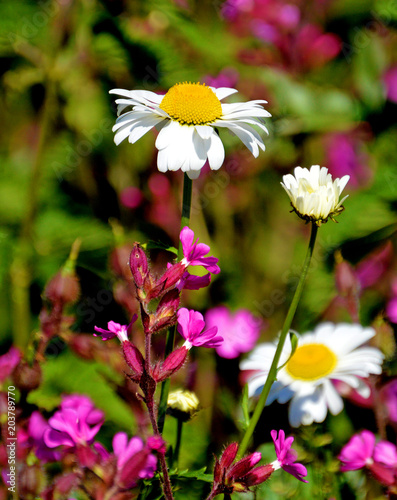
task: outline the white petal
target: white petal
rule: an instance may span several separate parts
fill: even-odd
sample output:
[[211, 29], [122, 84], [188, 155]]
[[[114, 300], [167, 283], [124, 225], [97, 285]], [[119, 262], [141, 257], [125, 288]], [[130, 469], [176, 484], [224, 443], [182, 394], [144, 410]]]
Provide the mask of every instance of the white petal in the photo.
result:
[[208, 125], [196, 125], [195, 128], [198, 133], [202, 139], [209, 139], [214, 132], [215, 132], [213, 127]]
[[211, 143], [210, 147], [208, 151], [208, 159], [211, 170], [216, 170], [220, 168], [224, 161], [225, 153], [222, 141], [215, 132], [211, 137]]
[[330, 380], [326, 380], [323, 385], [324, 395], [329, 409], [331, 414], [335, 415], [339, 414], [342, 410], [344, 405], [343, 406], [343, 401], [339, 394]]
[[222, 87], [218, 88], [210, 87], [216, 95], [219, 100], [221, 100], [237, 92], [239, 91], [237, 90], [232, 88]]
[[155, 143], [156, 148], [159, 150], [166, 148], [173, 142], [175, 137], [180, 131], [181, 125], [176, 121], [170, 120], [160, 131]]
[[129, 142], [132, 144], [138, 140], [156, 125], [164, 118], [155, 117], [151, 116], [141, 120], [138, 124], [134, 126], [130, 134], [129, 138]]
[[114, 137], [114, 141], [116, 145], [119, 145], [122, 141], [128, 137], [131, 131], [131, 124], [128, 124], [123, 127], [119, 129], [116, 133]]

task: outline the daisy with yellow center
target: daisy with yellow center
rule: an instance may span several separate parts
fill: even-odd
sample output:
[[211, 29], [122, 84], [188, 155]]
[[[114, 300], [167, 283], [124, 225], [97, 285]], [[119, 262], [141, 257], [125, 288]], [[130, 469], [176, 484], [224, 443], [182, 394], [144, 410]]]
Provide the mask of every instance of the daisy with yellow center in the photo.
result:
[[[161, 172], [181, 170], [187, 173], [191, 179], [197, 178], [207, 159], [211, 169], [218, 170], [223, 163], [225, 154], [223, 145], [216, 128], [227, 128], [239, 138], [256, 158], [259, 154], [259, 149], [266, 150], [262, 139], [252, 124], [268, 134], [268, 132], [261, 119], [271, 116], [262, 106], [267, 101], [259, 100], [227, 104], [220, 101], [238, 91], [231, 88], [216, 88], [197, 83], [177, 83], [163, 96], [150, 91], [114, 89], [109, 92], [123, 97], [116, 100], [118, 107], [118, 116], [114, 128], [116, 146], [128, 137], [129, 143], [134, 143], [155, 126], [160, 131], [155, 144], [158, 151], [158, 168]], [[131, 107], [129, 111], [123, 112]]]
[[[328, 409], [334, 416], [343, 410], [343, 401], [332, 383], [333, 380], [340, 380], [355, 389], [364, 399], [370, 396], [368, 386], [361, 380], [372, 374], [380, 374], [383, 356], [378, 349], [370, 347], [360, 347], [376, 334], [372, 328], [365, 328], [357, 324], [342, 324], [322, 323], [313, 331], [299, 337], [298, 346], [292, 357], [290, 347], [286, 342], [280, 361], [280, 366], [285, 365], [278, 371], [277, 380], [272, 386], [267, 403], [270, 404], [276, 400], [280, 403], [285, 403], [290, 400], [289, 413], [290, 424], [294, 427], [325, 421]], [[241, 370], [246, 371], [250, 396], [259, 395], [266, 380], [276, 348], [274, 343], [267, 343], [257, 346], [246, 360], [241, 363]]]

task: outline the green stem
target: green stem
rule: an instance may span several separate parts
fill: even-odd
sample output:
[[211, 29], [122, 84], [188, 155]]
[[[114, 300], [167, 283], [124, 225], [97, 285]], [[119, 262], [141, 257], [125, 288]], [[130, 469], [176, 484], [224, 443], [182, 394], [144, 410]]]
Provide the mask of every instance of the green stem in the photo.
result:
[[[192, 181], [185, 172], [184, 176], [183, 193], [181, 224], [181, 229], [186, 226], [189, 226], [190, 222], [190, 218], [192, 194]], [[170, 382], [169, 378], [162, 382], [158, 412], [158, 424], [159, 432], [162, 433], [164, 426]], [[176, 332], [176, 326], [169, 329], [167, 334], [164, 358], [165, 358], [173, 351]], [[178, 255], [178, 261], [183, 258], [182, 242], [179, 242]]]
[[177, 433], [176, 438], [175, 449], [172, 457], [172, 461], [171, 468], [174, 463], [175, 463], [177, 468], [178, 466], [179, 455], [182, 436], [183, 422], [184, 421], [179, 418], [177, 418]]
[[39, 191], [42, 173], [43, 157], [51, 124], [56, 93], [55, 83], [51, 77], [47, 75], [46, 88], [46, 94], [41, 117], [41, 124], [37, 150], [32, 167], [31, 177], [27, 195], [27, 205], [26, 214], [22, 224], [20, 237], [10, 270], [11, 292], [11, 302], [13, 322], [13, 336], [15, 345], [25, 350], [31, 334], [31, 323], [29, 289], [32, 279], [32, 265], [34, 257], [33, 243], [34, 237], [34, 225], [39, 203]]
[[244, 455], [266, 403], [272, 384], [277, 378], [277, 369], [282, 351], [294, 317], [298, 304], [302, 294], [304, 284], [310, 264], [317, 234], [318, 226], [312, 221], [311, 233], [310, 240], [303, 267], [297, 287], [286, 317], [284, 323], [274, 357], [265, 383], [251, 419], [249, 425], [241, 442], [238, 453], [238, 459]]

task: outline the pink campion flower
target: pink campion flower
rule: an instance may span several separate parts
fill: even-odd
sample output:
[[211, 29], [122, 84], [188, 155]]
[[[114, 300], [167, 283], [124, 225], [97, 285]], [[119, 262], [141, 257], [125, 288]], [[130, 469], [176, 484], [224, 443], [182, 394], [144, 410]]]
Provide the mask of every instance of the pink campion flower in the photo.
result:
[[374, 461], [384, 465], [393, 469], [397, 472], [397, 449], [396, 445], [392, 443], [387, 441], [381, 440], [376, 444], [373, 455]]
[[83, 445], [92, 444], [96, 435], [103, 424], [104, 418], [104, 414], [100, 410], [96, 409], [89, 398], [83, 397], [80, 401], [80, 403], [77, 407], [77, 398], [66, 400], [65, 405], [52, 416], [48, 421], [50, 428], [44, 432], [44, 442], [50, 448], [54, 448], [58, 446], [63, 446], [73, 448], [79, 445]]
[[201, 265], [208, 271], [213, 274], [217, 274], [220, 273], [220, 267], [217, 265], [218, 259], [214, 257], [205, 257], [210, 251], [210, 247], [203, 243], [198, 243], [198, 239], [194, 242], [194, 232], [189, 227], [185, 226], [180, 233], [180, 240], [182, 244], [183, 252], [183, 256], [182, 262], [187, 268], [189, 265], [196, 266]]
[[291, 449], [292, 442], [294, 441], [294, 437], [291, 436], [285, 439], [285, 432], [279, 429], [278, 438], [276, 429], [271, 431], [271, 436], [273, 440], [277, 457], [277, 460], [271, 464], [275, 470], [281, 468], [301, 481], [307, 483], [308, 481], [302, 478], [307, 476], [307, 469], [301, 464], [296, 462], [297, 454], [295, 450]]
[[21, 359], [21, 354], [19, 350], [12, 345], [8, 352], [0, 357], [0, 383], [4, 381], [7, 377], [11, 375], [14, 370], [19, 363]]
[[31, 416], [29, 420], [28, 429], [29, 436], [35, 453], [38, 459], [44, 463], [56, 461], [60, 460], [61, 454], [59, 451], [52, 449], [47, 446], [44, 441], [44, 434], [50, 427], [48, 423], [44, 418], [38, 411], [34, 411]]
[[225, 67], [216, 77], [209, 75], [204, 76], [202, 80], [209, 86], [216, 87], [216, 88], [223, 87], [234, 88], [236, 85], [239, 78], [239, 73], [235, 68], [229, 67]]
[[181, 308], [177, 314], [178, 319], [177, 326], [177, 330], [185, 340], [184, 346], [188, 349], [190, 349], [194, 346], [200, 346], [208, 348], [218, 347], [223, 341], [223, 337], [217, 335], [217, 327], [215, 326], [203, 332], [205, 324], [202, 314], [193, 310], [189, 310], [185, 308]]
[[375, 445], [375, 435], [371, 432], [367, 430], [364, 430], [353, 436], [347, 444], [342, 449], [338, 457], [342, 464], [340, 468], [342, 472], [360, 469], [364, 467], [372, 465], [373, 461], [373, 456]]
[[208, 328], [217, 326], [218, 332], [224, 339], [223, 343], [216, 348], [217, 355], [227, 359], [237, 358], [241, 353], [249, 352], [254, 346], [259, 337], [261, 327], [264, 323], [260, 319], [256, 317], [249, 311], [245, 309], [240, 309], [233, 313], [225, 306], [219, 306], [207, 311], [205, 315], [205, 321]]
[[331, 174], [335, 177], [342, 177], [346, 174], [350, 176], [349, 185], [350, 188], [357, 188], [367, 184], [371, 177], [372, 173], [368, 166], [369, 159], [364, 149], [364, 141], [360, 139], [356, 133], [334, 133], [325, 135], [325, 146], [327, 161], [326, 163]]
[[[196, 290], [207, 287], [211, 281], [211, 275], [212, 274], [208, 273], [203, 276], [198, 276], [192, 275], [187, 271], [185, 271], [180, 279], [176, 284], [176, 288], [180, 291], [184, 289], [187, 290]], [[170, 263], [167, 263], [167, 269], [170, 269], [174, 266]]]
[[[139, 480], [153, 477], [157, 467], [157, 458], [151, 452], [152, 449], [149, 445], [145, 445], [141, 438], [137, 437], [133, 437], [128, 441], [127, 433], [119, 432], [113, 437], [113, 447], [114, 453], [117, 458], [117, 473], [116, 482], [123, 488], [128, 489], [136, 486]], [[156, 440], [156, 446], [160, 443]]]
[[94, 327], [95, 331], [99, 333], [99, 335], [93, 334], [95, 336], [100, 336], [104, 342], [117, 336], [121, 343], [128, 341], [128, 330], [131, 325], [137, 320], [138, 316], [134, 314], [129, 325], [122, 325], [113, 321], [108, 322], [108, 330], [103, 329], [96, 326]]

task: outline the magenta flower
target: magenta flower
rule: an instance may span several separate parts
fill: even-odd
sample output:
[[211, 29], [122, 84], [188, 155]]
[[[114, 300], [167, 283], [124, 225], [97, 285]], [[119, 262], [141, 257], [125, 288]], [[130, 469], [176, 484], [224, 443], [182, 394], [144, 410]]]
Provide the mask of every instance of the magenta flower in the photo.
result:
[[83, 445], [92, 444], [95, 436], [102, 425], [104, 419], [104, 415], [102, 411], [95, 408], [90, 399], [84, 396], [73, 395], [72, 397], [66, 398], [61, 405], [61, 409], [56, 412], [48, 421], [50, 428], [44, 432], [44, 442], [50, 448], [54, 448], [58, 446], [62, 446], [74, 448], [78, 445]]
[[38, 459], [42, 461], [43, 463], [56, 461], [60, 460], [61, 456], [60, 452], [52, 449], [47, 446], [44, 441], [44, 434], [50, 427], [48, 423], [38, 411], [34, 411], [31, 416], [29, 420], [28, 429], [29, 436], [33, 446], [33, 448]]
[[217, 326], [218, 332], [224, 339], [223, 343], [216, 347], [216, 351], [219, 356], [229, 359], [236, 358], [242, 353], [250, 351], [254, 346], [259, 336], [261, 327], [263, 323], [260, 319], [255, 317], [251, 312], [245, 309], [240, 309], [234, 313], [230, 312], [226, 306], [219, 306], [208, 311], [205, 315], [205, 321], [208, 328]]
[[397, 447], [393, 443], [386, 441], [381, 440], [377, 443], [375, 447], [373, 457], [375, 462], [381, 463], [386, 466], [397, 470]]
[[97, 333], [98, 331], [100, 335], [94, 334], [92, 335], [96, 336], [100, 336], [104, 342], [117, 336], [121, 343], [128, 341], [128, 334], [127, 332], [130, 326], [136, 321], [138, 316], [134, 314], [129, 325], [122, 325], [113, 321], [108, 322], [108, 330], [103, 329], [96, 326], [94, 328]]
[[122, 487], [128, 489], [136, 486], [139, 480], [153, 477], [157, 467], [157, 459], [154, 455], [150, 453], [152, 448], [144, 444], [141, 438], [137, 437], [133, 437], [128, 441], [127, 433], [119, 432], [113, 437], [113, 447], [114, 453], [117, 458], [117, 467], [118, 471], [117, 478], [117, 483]]
[[220, 273], [220, 267], [217, 265], [218, 259], [214, 257], [205, 257], [210, 251], [210, 247], [203, 243], [198, 243], [198, 238], [194, 243], [194, 232], [189, 227], [185, 226], [180, 233], [180, 240], [182, 244], [184, 258], [182, 259], [182, 263], [187, 267], [190, 265], [194, 266], [201, 265], [208, 271], [213, 274], [217, 274]]
[[285, 439], [285, 431], [279, 430], [278, 438], [276, 429], [271, 431], [271, 436], [273, 440], [277, 457], [276, 461], [272, 463], [274, 470], [281, 468], [301, 481], [307, 483], [308, 481], [303, 479], [303, 477], [307, 476], [307, 470], [301, 463], [295, 463], [297, 457], [297, 453], [291, 447], [294, 438], [292, 436]]
[[20, 351], [16, 348], [12, 346], [6, 354], [0, 356], [0, 382], [4, 381], [7, 377], [11, 375], [21, 359], [21, 355]]
[[363, 430], [363, 431], [353, 436], [347, 444], [342, 449], [338, 457], [338, 458], [343, 464], [340, 469], [342, 472], [360, 469], [364, 467], [369, 466], [373, 463], [373, 455], [375, 444], [375, 435], [371, 432], [367, 430]]
[[395, 279], [392, 284], [392, 297], [389, 301], [386, 307], [386, 314], [392, 323], [397, 323], [397, 280]]
[[223, 341], [223, 337], [217, 335], [217, 327], [212, 327], [205, 331], [203, 331], [205, 324], [202, 314], [193, 310], [189, 310], [185, 308], [181, 308], [177, 314], [178, 319], [177, 326], [177, 330], [185, 340], [184, 346], [189, 350], [193, 346], [200, 346], [208, 348], [218, 347]]

